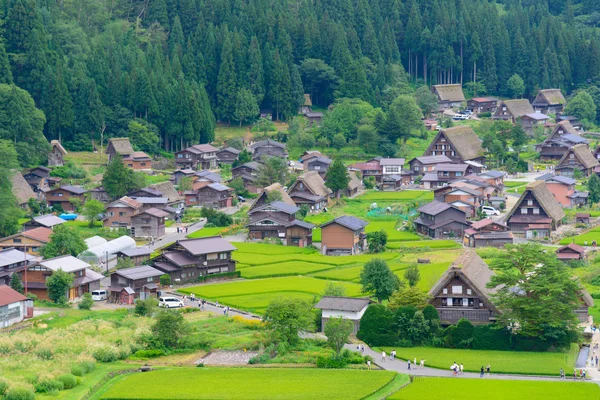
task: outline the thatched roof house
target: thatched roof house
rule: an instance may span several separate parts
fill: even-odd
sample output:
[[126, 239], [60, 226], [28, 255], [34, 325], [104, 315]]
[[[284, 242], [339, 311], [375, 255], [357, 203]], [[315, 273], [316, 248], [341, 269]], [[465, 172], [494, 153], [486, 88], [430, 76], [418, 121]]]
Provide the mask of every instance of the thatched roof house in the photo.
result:
[[423, 155], [424, 156], [444, 156], [448, 157], [455, 162], [473, 161], [484, 164], [485, 160], [485, 154], [481, 144], [481, 141], [473, 129], [467, 126], [458, 126], [445, 129], [439, 131]]
[[31, 187], [27, 182], [20, 171], [15, 170], [11, 170], [11, 176], [10, 178], [12, 186], [12, 192], [16, 199], [18, 205], [22, 208], [26, 208], [28, 202], [30, 198], [37, 198]]

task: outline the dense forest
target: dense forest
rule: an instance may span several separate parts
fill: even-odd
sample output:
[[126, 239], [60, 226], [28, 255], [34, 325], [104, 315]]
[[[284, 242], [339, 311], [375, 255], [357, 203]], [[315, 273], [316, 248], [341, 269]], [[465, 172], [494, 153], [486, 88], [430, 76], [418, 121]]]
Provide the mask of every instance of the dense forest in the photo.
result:
[[164, 150], [177, 150], [189, 144], [213, 141], [215, 122], [241, 121], [257, 116], [259, 107], [272, 109], [274, 117], [284, 120], [296, 114], [304, 93], [310, 93], [316, 106], [326, 107], [337, 98], [357, 98], [385, 109], [408, 87], [454, 82], [463, 83], [470, 93], [510, 95], [508, 79], [516, 73], [524, 80], [526, 96], [530, 96], [539, 88], [559, 87], [568, 92], [600, 81], [600, 40], [596, 25], [600, 19], [600, 3], [596, 0], [509, 0], [495, 2], [480, 0], [55, 0], [1, 0], [2, 38], [0, 49], [0, 93], [0, 120], [6, 121], [0, 130], [0, 138], [20, 143], [30, 154], [44, 145], [33, 132], [44, 116], [25, 111], [33, 106], [26, 90], [45, 117], [43, 132], [47, 139], [60, 139], [69, 150], [90, 150], [108, 137], [131, 135], [132, 121], [138, 134], [156, 136]]

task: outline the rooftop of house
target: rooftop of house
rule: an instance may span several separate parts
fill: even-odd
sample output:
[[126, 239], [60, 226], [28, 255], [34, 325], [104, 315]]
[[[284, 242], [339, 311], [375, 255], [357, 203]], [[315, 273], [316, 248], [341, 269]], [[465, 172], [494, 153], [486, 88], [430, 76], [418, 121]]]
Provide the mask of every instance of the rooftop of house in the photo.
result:
[[53, 191], [64, 190], [76, 195], [80, 195], [86, 193], [86, 189], [85, 189], [81, 187], [69, 185], [65, 185], [55, 189], [50, 190], [51, 193]]
[[149, 248], [145, 247], [135, 247], [137, 248], [128, 249], [120, 251], [119, 253], [127, 257], [134, 257], [150, 255], [153, 251]]
[[556, 250], [556, 253], [559, 253], [564, 251], [568, 249], [576, 252], [580, 254], [585, 254], [585, 248], [582, 246], [578, 245], [574, 243], [570, 243], [569, 245], [563, 246]]
[[317, 171], [308, 171], [297, 177], [297, 181], [290, 187], [289, 193], [293, 192], [299, 182], [302, 182], [309, 191], [315, 195], [326, 197], [331, 194], [331, 190], [326, 186], [324, 181]]
[[447, 139], [452, 145], [456, 151], [460, 155], [463, 160], [469, 160], [484, 156], [484, 151], [482, 147], [480, 139], [470, 126], [457, 126], [451, 128], [443, 129], [438, 133], [438, 137], [443, 133]]
[[41, 242], [48, 243], [50, 240], [50, 236], [53, 232], [52, 230], [43, 226], [41, 226], [36, 228], [24, 231], [10, 236], [11, 237], [15, 237], [22, 236], [36, 240]]
[[145, 204], [161, 204], [166, 205], [168, 202], [168, 198], [164, 197], [142, 197], [132, 196], [132, 199], [144, 205]]
[[447, 210], [452, 207], [452, 205], [447, 203], [435, 200], [422, 206], [417, 211], [422, 212], [429, 215], [437, 215]]
[[461, 84], [445, 84], [443, 85], [433, 85], [434, 91], [436, 91], [441, 101], [464, 101], [465, 97], [462, 88]]
[[109, 138], [109, 146], [107, 146], [107, 152], [111, 145], [118, 154], [124, 155], [128, 155], [133, 153], [134, 151], [129, 139], [130, 138]]
[[209, 237], [180, 240], [176, 242], [193, 255], [198, 255], [221, 252], [233, 251], [237, 249], [228, 241], [219, 236], [215, 236]]
[[138, 208], [142, 207], [142, 203], [139, 201], [131, 198], [127, 196], [123, 196], [123, 197], [109, 204], [107, 207], [108, 208], [116, 206], [118, 204], [124, 204], [130, 207], [136, 209], [140, 209]]
[[145, 214], [158, 218], [163, 218], [169, 216], [169, 213], [163, 210], [156, 208], [153, 207], [146, 210], [142, 214], [138, 214], [141, 215]]
[[15, 303], [28, 300], [28, 298], [20, 293], [16, 291], [9, 286], [5, 285], [0, 286], [0, 307], [2, 307]]
[[363, 229], [364, 227], [368, 225], [368, 222], [353, 216], [344, 215], [346, 216], [338, 217], [333, 220], [321, 225], [321, 228], [325, 227], [332, 224], [338, 224], [347, 228], [351, 230], [356, 231]]
[[264, 140], [258, 141], [251, 145], [251, 149], [254, 149], [265, 146], [278, 147], [283, 149], [287, 146], [283, 143], [281, 143], [271, 139], [268, 139]]
[[25, 260], [30, 261], [35, 259], [35, 257], [13, 248], [8, 248], [0, 250], [0, 267], [4, 267], [13, 264], [24, 262]]
[[538, 95], [543, 97], [549, 105], [562, 105], [566, 104], [566, 100], [560, 89], [543, 89], [538, 91]]
[[563, 208], [550, 191], [544, 181], [535, 181], [528, 184], [525, 190], [518, 201], [507, 215], [510, 216], [516, 215], [516, 211], [520, 208], [520, 205], [530, 192], [538, 202], [545, 212], [552, 220], [557, 221], [561, 220], [565, 215]]
[[65, 272], [73, 272], [82, 270], [91, 267], [88, 263], [70, 255], [61, 256], [49, 259], [43, 260], [39, 262], [40, 265], [53, 271], [57, 271], [61, 269]]
[[10, 176], [12, 192], [16, 199], [19, 204], [24, 204], [28, 202], [32, 198], [37, 198], [35, 193], [25, 179], [20, 171], [14, 170], [10, 171]]
[[227, 147], [220, 149], [219, 152], [228, 152], [236, 155], [241, 153], [241, 151], [232, 147]]
[[441, 172], [466, 172], [466, 171], [469, 166], [468, 164], [447, 164], [443, 163], [445, 164], [438, 164], [436, 167], [436, 171]]
[[160, 276], [164, 273], [157, 269], [147, 265], [143, 265], [138, 267], [124, 269], [120, 269], [114, 272], [114, 273], [127, 279], [135, 280], [148, 278], [153, 277]]
[[291, 205], [286, 203], [282, 201], [275, 201], [273, 202], [262, 206], [249, 211], [249, 214], [252, 214], [258, 211], [263, 211], [265, 208], [270, 207], [278, 210], [288, 214], [294, 214], [299, 211], [299, 207]]
[[594, 168], [600, 164], [594, 155], [590, 150], [586, 144], [578, 144], [570, 148], [570, 150], [565, 153], [559, 162], [559, 165], [569, 157], [572, 152], [578, 160], [579, 159], [582, 164], [584, 168]]
[[405, 162], [405, 158], [382, 158], [380, 161], [380, 165], [383, 166], [403, 166]]
[[575, 179], [560, 175], [546, 174], [535, 179], [537, 180], [544, 181], [548, 183], [549, 182], [554, 182], [563, 184], [568, 185], [574, 185], [578, 182]]
[[62, 219], [56, 216], [51, 214], [47, 214], [47, 215], [38, 216], [33, 218], [33, 221], [43, 226], [47, 227], [51, 227], [65, 223], [65, 220]]
[[59, 150], [59, 152], [66, 156], [67, 152], [58, 140], [53, 140], [49, 143], [51, 143], [52, 148], [55, 148]]
[[514, 118], [519, 118], [525, 115], [529, 114], [533, 114], [535, 111], [532, 106], [528, 99], [515, 99], [511, 100], [504, 100], [503, 103], [507, 109]]
[[370, 302], [370, 298], [360, 298], [340, 297], [324, 296], [313, 308], [324, 310], [342, 311], [353, 312], [357, 312], [361, 311], [368, 306]]
[[445, 163], [451, 163], [452, 161], [449, 157], [445, 156], [435, 155], [437, 156], [426, 156], [416, 157], [415, 159], [411, 160], [411, 162], [416, 159], [418, 161], [422, 164], [427, 165]]
[[539, 112], [535, 112], [533, 113], [529, 113], [523, 116], [524, 117], [525, 117], [539, 121], [542, 121], [550, 119], [550, 117], [546, 115]]

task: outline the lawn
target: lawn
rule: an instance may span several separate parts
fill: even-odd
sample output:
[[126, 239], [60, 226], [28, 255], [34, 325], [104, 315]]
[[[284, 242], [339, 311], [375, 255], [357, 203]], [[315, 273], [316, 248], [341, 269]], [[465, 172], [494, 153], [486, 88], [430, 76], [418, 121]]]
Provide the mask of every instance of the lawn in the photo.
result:
[[209, 227], [207, 228], [203, 228], [187, 235], [188, 238], [199, 238], [220, 235], [222, 231], [226, 229], [225, 227]]
[[[322, 294], [328, 282], [324, 280], [308, 277], [295, 277], [272, 278], [221, 283], [191, 287], [179, 290], [183, 293], [193, 293], [198, 297], [213, 300], [218, 300], [220, 304], [228, 305], [250, 311], [260, 313], [264, 312], [270, 301], [278, 297], [290, 297], [312, 301], [314, 297]], [[347, 296], [359, 296], [361, 292], [360, 284], [345, 282], [341, 284], [345, 287]]]
[[393, 242], [387, 244], [387, 249], [418, 248], [424, 248], [428, 247], [432, 249], [449, 249], [462, 247], [456, 241], [452, 240], [423, 240], [421, 241]]
[[518, 381], [479, 379], [431, 378], [418, 377], [412, 383], [386, 399], [391, 400], [411, 400], [416, 399], [439, 400], [445, 400], [449, 398], [478, 399], [495, 400], [532, 399], [557, 400], [570, 399], [598, 399], [600, 395], [600, 389], [597, 384], [576, 382]]
[[370, 221], [364, 230], [368, 233], [382, 230], [386, 232], [388, 236], [388, 242], [395, 242], [416, 241], [421, 240], [419, 236], [413, 233], [402, 231], [396, 230], [396, 221]]
[[298, 247], [293, 246], [289, 246], [266, 244], [247, 242], [237, 242], [233, 245], [238, 249], [237, 252], [249, 253], [256, 254], [266, 255], [287, 254], [307, 254], [316, 253], [316, 250], [306, 249]]
[[[398, 358], [405, 360], [414, 358], [426, 360], [425, 365], [431, 367], [447, 370], [454, 362], [463, 364], [465, 371], [478, 372], [482, 366], [490, 364], [492, 373], [528, 374], [537, 375], [558, 375], [561, 367], [568, 372], [574, 367], [578, 352], [577, 344], [572, 344], [571, 350], [563, 352], [524, 352], [456, 349], [422, 347], [404, 348], [395, 348]], [[389, 352], [393, 348], [384, 348]]]
[[372, 201], [394, 201], [405, 202], [413, 200], [433, 200], [433, 191], [411, 190], [403, 190], [405, 191], [394, 192], [374, 191], [370, 191], [361, 196], [357, 198], [357, 200]]
[[325, 400], [359, 400], [375, 392], [393, 380], [396, 374], [390, 371], [327, 370], [319, 369], [262, 369], [240, 368], [183, 368], [156, 371], [140, 374], [127, 375], [114, 379], [99, 399], [198, 399], [215, 400], [219, 399], [238, 400], [267, 400], [271, 399], [284, 400], [302, 400], [310, 398]]
[[91, 152], [69, 152], [64, 156], [65, 161], [73, 161], [77, 163], [84, 164], [108, 164], [108, 155], [103, 152], [98, 151], [97, 153]]
[[[244, 264], [260, 266], [285, 262], [295, 261], [307, 263], [312, 263], [325, 264], [337, 266], [357, 264], [363, 264], [374, 258], [381, 258], [387, 260], [395, 259], [399, 254], [390, 252], [375, 254], [364, 254], [349, 256], [325, 256], [317, 253], [309, 254], [275, 254], [271, 255], [256, 253], [248, 253], [243, 250], [238, 248], [232, 255], [235, 260]], [[239, 245], [236, 242], [234, 246]]]
[[242, 277], [250, 279], [259, 278], [282, 276], [303, 275], [335, 268], [334, 266], [326, 264], [311, 263], [295, 261], [285, 262], [270, 265], [260, 266], [256, 266], [248, 268], [244, 268], [242, 272]]
[[[436, 283], [441, 277], [451, 264], [451, 262], [440, 262], [442, 263], [422, 264], [417, 264], [420, 274], [420, 279], [417, 285], [418, 288], [426, 292], [430, 290]], [[404, 266], [397, 269], [393, 269], [394, 272], [402, 281], [404, 278], [405, 271], [408, 266]], [[389, 266], [393, 268], [393, 265]]]
[[586, 240], [589, 246], [591, 246], [594, 239], [598, 243], [600, 243], [600, 227], [596, 227], [586, 233], [576, 236], [564, 238], [560, 242], [561, 245], [566, 245], [574, 242], [579, 245], [585, 245]]

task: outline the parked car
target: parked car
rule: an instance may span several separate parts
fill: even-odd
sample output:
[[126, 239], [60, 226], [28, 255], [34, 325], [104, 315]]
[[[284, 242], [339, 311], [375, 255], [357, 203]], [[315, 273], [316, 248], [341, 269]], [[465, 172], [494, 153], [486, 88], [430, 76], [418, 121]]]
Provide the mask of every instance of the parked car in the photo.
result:
[[500, 211], [490, 206], [482, 206], [481, 211], [488, 216], [495, 216], [500, 215]]
[[170, 308], [179, 308], [184, 307], [184, 305], [182, 301], [178, 298], [174, 297], [160, 297], [159, 300], [159, 307]]
[[458, 114], [452, 117], [453, 120], [468, 120], [470, 116], [462, 114]]
[[106, 290], [96, 290], [91, 292], [92, 298], [92, 300], [97, 301], [101, 301], [106, 300], [108, 296]]
[[468, 115], [469, 115], [469, 116], [473, 114], [473, 110], [469, 109], [466, 109], [463, 113], [463, 114]]
[[244, 202], [247, 200], [242, 196], [238, 196], [238, 201], [240, 202]]

